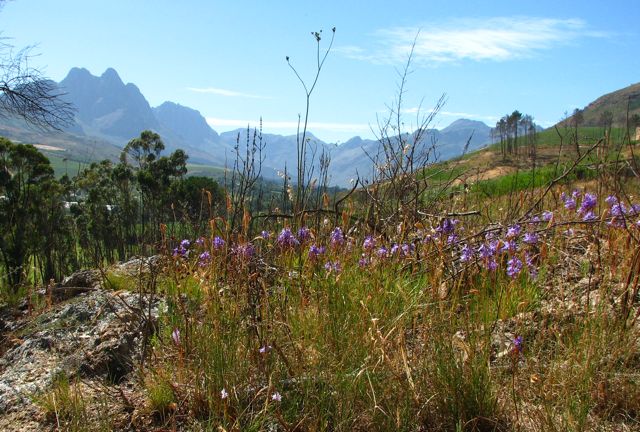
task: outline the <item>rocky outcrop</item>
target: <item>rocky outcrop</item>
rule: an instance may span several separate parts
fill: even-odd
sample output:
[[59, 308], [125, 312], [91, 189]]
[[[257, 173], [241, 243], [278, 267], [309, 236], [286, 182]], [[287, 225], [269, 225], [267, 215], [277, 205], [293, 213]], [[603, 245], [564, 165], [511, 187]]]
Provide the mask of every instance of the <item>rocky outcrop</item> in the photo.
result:
[[[60, 301], [46, 307], [38, 313], [24, 311], [21, 315], [10, 314], [5, 309], [0, 324], [0, 340], [3, 346], [0, 359], [0, 430], [42, 430], [35, 426], [29, 426], [37, 416], [38, 410], [34, 403], [34, 398], [48, 390], [57, 377], [63, 375], [72, 379], [93, 380], [108, 384], [117, 385], [125, 380], [143, 354], [146, 338], [153, 333], [158, 315], [159, 300], [132, 291], [113, 291], [102, 288], [100, 271], [82, 271], [74, 274], [43, 296], [43, 301]], [[134, 276], [141, 269], [149, 271], [150, 262], [147, 258], [115, 266], [113, 270], [126, 277]]]

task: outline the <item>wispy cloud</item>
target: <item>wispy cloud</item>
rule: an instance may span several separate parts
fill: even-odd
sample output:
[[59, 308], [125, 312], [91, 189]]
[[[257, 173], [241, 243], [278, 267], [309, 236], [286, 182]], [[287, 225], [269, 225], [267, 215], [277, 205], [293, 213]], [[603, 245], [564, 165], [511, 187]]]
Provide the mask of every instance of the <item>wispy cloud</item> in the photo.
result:
[[[345, 123], [323, 122], [309, 122], [308, 129], [312, 131], [321, 130], [340, 132], [350, 132], [357, 133], [370, 131], [370, 125], [362, 123]], [[240, 128], [249, 126], [252, 127], [259, 126], [259, 122], [254, 120], [230, 119], [226, 119], [207, 117], [206, 120], [212, 127], [229, 127]], [[288, 130], [293, 131], [297, 130], [298, 124], [296, 121], [263, 121], [262, 126], [267, 132], [269, 129], [278, 130]]]
[[481, 61], [502, 61], [530, 57], [541, 51], [569, 43], [583, 37], [606, 37], [607, 33], [590, 30], [585, 21], [578, 19], [564, 19], [525, 17], [498, 17], [486, 19], [458, 19], [444, 23], [429, 23], [419, 27], [397, 27], [379, 30], [374, 33], [374, 48], [369, 50], [356, 46], [339, 46], [336, 50], [346, 57], [378, 63], [389, 63], [396, 64], [405, 62], [414, 42], [414, 62], [421, 64], [438, 64], [455, 62], [464, 60]]
[[202, 88], [188, 87], [187, 90], [194, 92], [200, 93], [213, 94], [228, 97], [250, 98], [255, 99], [271, 99], [270, 97], [259, 95], [251, 94], [225, 89], [210, 87]]

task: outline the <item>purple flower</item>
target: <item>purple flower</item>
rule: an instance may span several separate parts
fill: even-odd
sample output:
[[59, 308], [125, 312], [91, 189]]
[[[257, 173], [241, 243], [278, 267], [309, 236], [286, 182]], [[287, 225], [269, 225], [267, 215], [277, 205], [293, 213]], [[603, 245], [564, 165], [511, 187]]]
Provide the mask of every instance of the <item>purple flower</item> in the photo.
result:
[[514, 256], [507, 263], [507, 275], [513, 279], [518, 276], [522, 269], [523, 264], [521, 260]]
[[526, 253], [525, 256], [525, 263], [526, 263], [529, 274], [532, 279], [536, 279], [537, 277], [538, 272], [534, 262], [534, 257], [528, 253]]
[[456, 225], [458, 221], [447, 218], [444, 218], [441, 223], [439, 227], [435, 230], [438, 232], [441, 232], [442, 234], [447, 235], [452, 234], [455, 230], [455, 225]]
[[280, 393], [276, 391], [272, 394], [271, 399], [276, 402], [280, 402], [282, 399], [282, 397]]
[[545, 221], [550, 221], [553, 217], [553, 212], [549, 211], [544, 211], [542, 214], [542, 219]]
[[456, 234], [452, 234], [448, 236], [447, 240], [447, 244], [454, 244], [458, 242], [459, 238]]
[[221, 400], [222, 398], [223, 400], [228, 398], [228, 394], [226, 390], [223, 388], [220, 393]]
[[582, 220], [586, 222], [596, 220], [597, 218], [596, 214], [592, 211], [590, 210], [583, 216]]
[[236, 256], [242, 259], [247, 259], [251, 258], [254, 254], [255, 250], [252, 244], [250, 243], [246, 243], [244, 244], [240, 244], [235, 246], [232, 251]]
[[510, 239], [518, 237], [521, 231], [521, 226], [517, 224], [516, 224], [509, 227], [506, 234], [506, 237]]
[[512, 239], [513, 240], [509, 240], [504, 243], [501, 249], [501, 252], [507, 252], [512, 254], [513, 253], [517, 252], [518, 248], [516, 241]]
[[282, 248], [291, 248], [299, 245], [299, 241], [295, 237], [291, 231], [291, 228], [285, 227], [278, 236], [277, 241], [278, 245]]
[[184, 249], [188, 249], [190, 246], [190, 241], [186, 239], [183, 239], [180, 244], [180, 248], [181, 247]]
[[331, 273], [331, 272], [335, 273], [339, 273], [343, 270], [339, 261], [329, 261], [325, 263], [324, 267], [327, 272]]
[[325, 247], [323, 246], [318, 247], [317, 245], [313, 244], [312, 244], [309, 249], [308, 256], [310, 259], [316, 259], [326, 251]]
[[377, 257], [383, 259], [388, 257], [388, 251], [386, 247], [382, 246], [376, 252]]
[[523, 340], [522, 336], [518, 336], [512, 341], [513, 345], [513, 352], [517, 354], [518, 354], [522, 353], [523, 349]]
[[262, 230], [260, 235], [264, 240], [268, 240], [271, 236], [270, 232], [266, 230]]
[[370, 263], [370, 261], [368, 257], [366, 257], [363, 253], [363, 256], [359, 259], [358, 263], [359, 267], [363, 268], [367, 267]]
[[303, 227], [298, 230], [297, 235], [298, 238], [300, 242], [304, 242], [303, 243], [311, 238], [311, 232], [308, 228], [304, 227]]
[[217, 236], [215, 236], [213, 242], [213, 246], [215, 250], [219, 250], [223, 248], [225, 244], [225, 242], [221, 237]]
[[401, 245], [401, 252], [402, 256], [410, 256], [414, 249], [414, 245], [412, 244], [406, 244], [406, 243]]
[[172, 338], [173, 342], [177, 345], [180, 345], [180, 330], [176, 328], [176, 329], [173, 330], [172, 334]]
[[466, 262], [471, 261], [474, 257], [474, 253], [473, 249], [466, 244], [462, 247], [460, 258], [461, 262]]
[[367, 251], [372, 251], [375, 247], [376, 243], [374, 238], [372, 236], [368, 236], [364, 239], [363, 244], [363, 249]]
[[345, 241], [343, 233], [341, 227], [337, 227], [331, 232], [330, 237], [330, 242], [333, 247], [339, 247], [343, 245]]
[[567, 198], [564, 202], [564, 205], [565, 209], [570, 210], [575, 210], [576, 208], [576, 203], [575, 199], [571, 198]]
[[494, 255], [495, 251], [490, 248], [490, 247], [483, 243], [478, 249], [478, 253], [481, 258], [486, 259], [491, 257]]
[[390, 255], [392, 255], [392, 256], [397, 254], [400, 248], [399, 249], [399, 245], [394, 243], [391, 248], [390, 251]]
[[578, 212], [579, 214], [583, 214], [587, 213], [595, 208], [597, 204], [597, 199], [596, 195], [588, 193], [586, 193], [583, 198], [580, 208], [579, 207]]
[[579, 190], [575, 189], [576, 190], [573, 190], [571, 195], [573, 199], [576, 199], [580, 197], [581, 193]]
[[605, 200], [605, 201], [608, 205], [610, 207], [617, 203], [618, 203], [618, 198], [612, 195], [609, 195]]
[[203, 237], [199, 237], [196, 241], [195, 243], [199, 246], [203, 246], [204, 245], [205, 239]]
[[198, 264], [200, 267], [204, 267], [206, 264], [210, 262], [211, 258], [211, 256], [209, 252], [207, 251], [205, 251], [199, 255]]
[[524, 234], [523, 238], [523, 242], [530, 245], [534, 245], [538, 243], [539, 239], [538, 235], [536, 233], [532, 232], [528, 232]]
[[270, 345], [265, 345], [259, 348], [259, 353], [261, 354], [265, 354], [269, 353], [272, 349], [272, 346]]
[[627, 214], [627, 210], [625, 205], [623, 204], [625, 203], [617, 203], [619, 204], [614, 204], [611, 208], [611, 214], [616, 217], [620, 217], [625, 215]]

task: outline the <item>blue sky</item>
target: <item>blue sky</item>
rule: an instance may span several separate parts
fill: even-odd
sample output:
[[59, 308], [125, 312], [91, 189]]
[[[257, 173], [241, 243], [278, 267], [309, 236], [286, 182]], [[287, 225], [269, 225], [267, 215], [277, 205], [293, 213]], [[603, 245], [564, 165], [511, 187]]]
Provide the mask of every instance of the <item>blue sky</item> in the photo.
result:
[[72, 66], [86, 67], [96, 76], [113, 66], [125, 82], [134, 82], [154, 107], [167, 100], [198, 109], [218, 132], [254, 124], [262, 117], [266, 133], [294, 134], [298, 114], [304, 112], [304, 91], [284, 59], [288, 55], [304, 80], [312, 79], [316, 60], [316, 45], [310, 31], [324, 29], [321, 48], [327, 48], [332, 26], [336, 28], [335, 39], [311, 101], [311, 131], [325, 141], [344, 141], [355, 135], [373, 138], [377, 117], [383, 116], [396, 96], [399, 69], [403, 68], [413, 40], [416, 45], [403, 105], [408, 130], [415, 123], [417, 106], [427, 112], [444, 92], [448, 100], [432, 126], [440, 128], [461, 117], [485, 121], [490, 126], [503, 115], [516, 109], [532, 115], [542, 126], [550, 126], [576, 107], [580, 108], [601, 95], [640, 81], [640, 4], [639, 0], [603, 1], [411, 1], [189, 1], [141, 0], [81, 1], [15, 0], [6, 2], [0, 13], [1, 35], [17, 48], [36, 44], [31, 64], [42, 68], [48, 77], [60, 81]]

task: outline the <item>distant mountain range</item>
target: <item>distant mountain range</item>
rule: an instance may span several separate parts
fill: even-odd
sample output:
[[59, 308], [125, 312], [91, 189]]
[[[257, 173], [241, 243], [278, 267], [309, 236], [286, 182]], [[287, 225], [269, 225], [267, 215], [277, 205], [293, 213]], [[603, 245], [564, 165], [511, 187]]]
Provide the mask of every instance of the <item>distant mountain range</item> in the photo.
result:
[[[76, 107], [75, 123], [62, 132], [45, 132], [31, 129], [19, 119], [0, 119], [0, 134], [12, 139], [64, 149], [64, 156], [70, 159], [81, 157], [94, 159], [105, 158], [115, 159], [129, 140], [140, 135], [141, 130], [149, 129], [159, 133], [169, 151], [182, 147], [190, 156], [189, 162], [220, 167], [233, 160], [235, 146], [239, 136], [242, 144], [246, 138], [246, 128], [219, 134], [209, 126], [204, 117], [196, 110], [171, 102], [165, 102], [157, 107], [151, 107], [136, 85], [131, 83], [125, 84], [115, 70], [109, 67], [99, 78], [83, 68], [73, 68], [63, 80], [58, 84], [68, 101]], [[358, 173], [362, 177], [370, 177], [373, 165], [368, 155], [376, 154], [380, 145], [378, 141], [355, 137], [340, 145], [322, 142], [311, 134], [311, 146], [317, 149], [317, 157], [323, 148], [331, 155], [330, 184], [346, 186]], [[478, 149], [490, 142], [491, 128], [482, 122], [460, 119], [441, 131], [434, 129], [428, 130], [424, 139], [425, 146], [436, 142], [438, 158], [442, 160], [460, 155], [468, 142], [468, 150]], [[263, 133], [263, 140], [266, 144], [263, 174], [267, 177], [275, 177], [276, 171], [283, 171], [286, 165], [289, 172], [295, 172], [296, 160], [296, 135], [286, 136]]]

